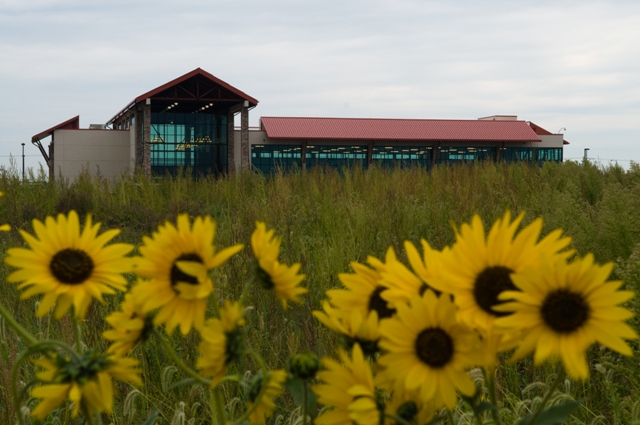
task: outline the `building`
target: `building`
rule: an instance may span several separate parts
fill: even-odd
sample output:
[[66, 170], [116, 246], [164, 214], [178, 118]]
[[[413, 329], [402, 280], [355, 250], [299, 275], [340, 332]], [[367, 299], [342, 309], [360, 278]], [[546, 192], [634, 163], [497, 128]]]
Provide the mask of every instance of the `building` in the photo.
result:
[[[181, 169], [190, 169], [194, 175], [209, 174], [218, 175], [252, 169], [271, 174], [274, 170], [318, 166], [418, 166], [429, 169], [435, 165], [488, 160], [503, 161], [562, 162], [564, 135], [552, 133], [530, 122], [518, 120], [516, 116], [498, 115], [471, 120], [262, 117], [258, 128], [249, 128], [249, 111], [259, 105], [257, 100], [205, 71], [199, 68], [137, 97], [103, 124], [93, 124], [82, 130], [77, 116], [33, 136], [31, 142], [39, 148], [48, 165], [50, 178], [75, 178], [84, 170], [107, 177], [115, 177], [138, 169], [150, 176], [172, 174]], [[240, 114], [240, 128], [233, 127], [236, 114]], [[41, 142], [50, 137], [47, 150]]]

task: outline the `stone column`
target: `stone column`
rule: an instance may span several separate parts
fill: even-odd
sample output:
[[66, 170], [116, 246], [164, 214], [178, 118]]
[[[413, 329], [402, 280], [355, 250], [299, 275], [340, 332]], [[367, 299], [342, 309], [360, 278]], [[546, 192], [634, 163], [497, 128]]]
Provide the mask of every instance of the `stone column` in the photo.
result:
[[248, 103], [246, 100], [241, 110], [241, 170], [246, 171], [250, 170], [250, 164], [251, 166], [250, 157], [249, 134], [248, 128], [249, 124], [248, 107]]
[[235, 161], [235, 151], [234, 114], [230, 109], [227, 113], [227, 171], [230, 175], [236, 172]]
[[301, 168], [302, 170], [306, 170], [306, 158], [307, 148], [308, 142], [306, 141], [302, 143], [301, 148]]
[[143, 106], [142, 103], [135, 106], [135, 166], [136, 170], [142, 170], [144, 150], [143, 147], [144, 120]]
[[144, 111], [143, 146], [142, 168], [144, 173], [146, 177], [150, 178], [151, 176], [150, 146], [150, 124], [151, 118], [150, 103], [150, 99], [146, 99], [146, 103], [143, 107]]

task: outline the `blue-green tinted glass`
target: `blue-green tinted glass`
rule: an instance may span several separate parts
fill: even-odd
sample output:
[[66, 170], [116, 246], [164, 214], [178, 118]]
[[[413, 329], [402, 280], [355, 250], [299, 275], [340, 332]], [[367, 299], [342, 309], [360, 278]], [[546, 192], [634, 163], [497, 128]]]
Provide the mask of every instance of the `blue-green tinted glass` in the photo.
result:
[[151, 113], [150, 137], [151, 149], [151, 165], [152, 173], [156, 175], [176, 174], [179, 169], [190, 169], [193, 175], [218, 175], [227, 171], [227, 148], [228, 144], [227, 119], [226, 111], [218, 113], [214, 111], [210, 113]]
[[372, 152], [372, 165], [388, 168], [399, 167], [403, 168], [408, 167], [421, 167], [430, 169], [432, 162], [432, 152], [433, 148], [429, 146], [423, 146], [419, 147], [413, 146], [374, 146]]

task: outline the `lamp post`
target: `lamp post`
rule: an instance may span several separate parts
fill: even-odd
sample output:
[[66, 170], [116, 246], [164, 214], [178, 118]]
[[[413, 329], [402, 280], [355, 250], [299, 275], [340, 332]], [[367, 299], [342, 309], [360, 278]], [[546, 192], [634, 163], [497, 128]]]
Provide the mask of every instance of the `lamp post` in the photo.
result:
[[22, 179], [24, 183], [25, 177], [25, 155], [24, 151], [25, 147], [25, 143], [22, 143]]

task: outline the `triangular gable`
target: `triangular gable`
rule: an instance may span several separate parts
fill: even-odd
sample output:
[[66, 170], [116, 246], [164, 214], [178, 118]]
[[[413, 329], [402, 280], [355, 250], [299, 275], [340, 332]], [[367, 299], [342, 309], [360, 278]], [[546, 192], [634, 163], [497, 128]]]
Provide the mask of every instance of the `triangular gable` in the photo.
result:
[[149, 98], [186, 98], [196, 100], [210, 101], [221, 100], [244, 100], [248, 101], [250, 106], [255, 107], [259, 101], [200, 68], [196, 69], [137, 97], [133, 102], [137, 104]]

